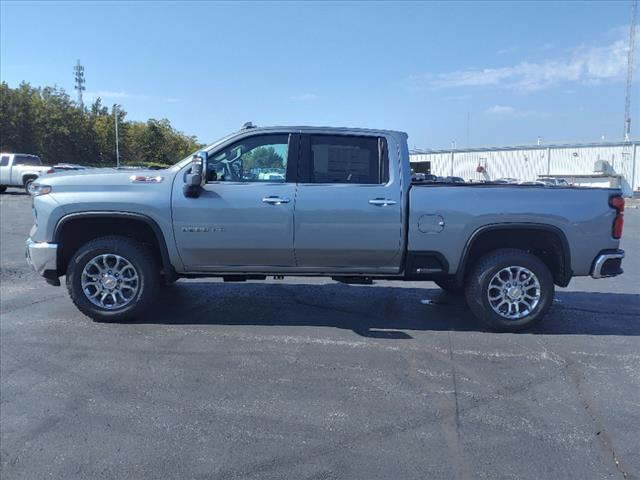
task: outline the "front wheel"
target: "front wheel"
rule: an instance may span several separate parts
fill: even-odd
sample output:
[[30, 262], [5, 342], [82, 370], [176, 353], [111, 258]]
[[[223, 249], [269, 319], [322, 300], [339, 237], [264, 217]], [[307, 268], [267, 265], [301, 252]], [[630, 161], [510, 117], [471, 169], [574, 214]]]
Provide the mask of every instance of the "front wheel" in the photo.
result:
[[74, 255], [67, 268], [66, 285], [73, 302], [82, 313], [97, 321], [124, 321], [140, 315], [151, 306], [157, 297], [160, 281], [159, 267], [148, 248], [136, 241], [126, 237], [116, 236], [106, 236], [91, 241], [82, 246]]
[[513, 332], [531, 327], [543, 318], [551, 306], [555, 290], [552, 274], [547, 266], [537, 257], [524, 251], [513, 249], [502, 249], [490, 253], [479, 260], [468, 279], [465, 292], [468, 305], [475, 316], [488, 326], [498, 331]]
[[0, 186], [0, 193], [4, 193], [6, 191], [7, 187], [5, 186]]

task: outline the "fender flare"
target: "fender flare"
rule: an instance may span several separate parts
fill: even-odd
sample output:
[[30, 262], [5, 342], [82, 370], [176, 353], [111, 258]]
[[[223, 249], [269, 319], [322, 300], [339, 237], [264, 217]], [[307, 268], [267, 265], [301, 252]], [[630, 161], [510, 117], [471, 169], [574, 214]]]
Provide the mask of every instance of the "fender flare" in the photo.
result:
[[165, 238], [158, 224], [150, 217], [146, 215], [137, 213], [116, 211], [90, 211], [86, 212], [80, 212], [68, 214], [59, 219], [54, 230], [53, 242], [58, 244], [64, 223], [81, 218], [116, 218], [140, 221], [149, 226], [153, 232], [159, 247], [165, 279], [167, 283], [175, 281], [178, 277], [176, 270], [171, 262]]
[[549, 232], [559, 238], [562, 249], [563, 261], [562, 280], [559, 285], [563, 287], [568, 285], [573, 273], [571, 266], [571, 252], [569, 243], [564, 232], [559, 228], [553, 225], [533, 223], [500, 223], [481, 226], [473, 232], [465, 244], [456, 273], [456, 278], [459, 283], [462, 284], [469, 259], [469, 253], [474, 243], [480, 235], [489, 231], [500, 230], [539, 230]]

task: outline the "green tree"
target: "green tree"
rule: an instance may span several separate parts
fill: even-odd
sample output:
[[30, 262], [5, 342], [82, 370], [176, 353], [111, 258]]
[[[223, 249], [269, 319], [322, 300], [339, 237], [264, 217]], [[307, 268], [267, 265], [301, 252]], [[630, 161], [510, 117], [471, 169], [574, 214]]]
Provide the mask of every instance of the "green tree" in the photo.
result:
[[[37, 154], [47, 163], [74, 163], [96, 166], [116, 166], [115, 139], [115, 113], [102, 104], [102, 100], [98, 98], [86, 109], [77, 105], [64, 90], [57, 87], [35, 88], [24, 82], [16, 88], [10, 87], [4, 81], [0, 85], [0, 150], [6, 151]], [[174, 129], [167, 119], [157, 120], [151, 119], [146, 122], [126, 121], [126, 111], [119, 107], [118, 117], [121, 164], [141, 165], [169, 165], [202, 147], [195, 137], [186, 135]]]
[[254, 168], [281, 168], [284, 164], [284, 160], [281, 155], [277, 153], [274, 147], [269, 146], [267, 147], [258, 147], [243, 155], [242, 159], [243, 163], [243, 168], [245, 171], [249, 171]]

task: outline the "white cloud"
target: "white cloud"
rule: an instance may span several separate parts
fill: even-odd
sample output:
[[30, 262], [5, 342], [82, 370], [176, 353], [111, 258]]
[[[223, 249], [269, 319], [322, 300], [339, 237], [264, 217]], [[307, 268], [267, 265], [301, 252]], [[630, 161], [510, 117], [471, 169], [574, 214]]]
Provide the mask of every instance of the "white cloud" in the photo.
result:
[[551, 58], [536, 62], [523, 61], [514, 65], [504, 67], [460, 70], [447, 73], [413, 75], [409, 77], [409, 82], [441, 88], [491, 86], [523, 91], [541, 90], [562, 83], [577, 83], [590, 85], [624, 80], [626, 74], [628, 49], [628, 39], [620, 39], [604, 46], [584, 46], [571, 49], [562, 57]]
[[117, 99], [132, 98], [132, 95], [125, 92], [119, 91], [100, 91], [96, 92], [87, 92], [86, 96], [90, 96], [95, 98], [99, 97], [103, 99]]
[[97, 91], [85, 92], [84, 97], [86, 102], [92, 102], [99, 98], [108, 103], [112, 101], [132, 100], [155, 101], [160, 101], [166, 103], [177, 103], [182, 101], [182, 99], [177, 97], [156, 97], [147, 95], [130, 93], [122, 91], [112, 91], [105, 90], [101, 91]]
[[88, 91], [84, 93], [84, 99], [85, 103], [91, 103], [100, 98], [103, 102], [103, 104], [108, 104], [113, 102], [117, 102], [128, 99], [143, 99], [147, 97], [145, 96], [136, 95], [121, 91]]
[[490, 115], [509, 117], [515, 117], [522, 118], [520, 117], [541, 116], [547, 116], [547, 114], [543, 112], [537, 112], [533, 110], [524, 110], [515, 108], [515, 107], [496, 104], [493, 106], [486, 109], [484, 113]]
[[516, 109], [514, 107], [498, 105], [494, 105], [486, 110], [486, 113], [498, 115], [512, 115], [516, 113]]
[[518, 50], [518, 47], [514, 46], [509, 46], [511, 47], [508, 47], [500, 49], [497, 51], [496, 52], [497, 55], [504, 55], [514, 53]]
[[463, 95], [453, 95], [442, 98], [447, 101], [462, 101], [467, 100], [472, 98], [472, 96], [467, 94]]
[[290, 97], [290, 100], [297, 101], [312, 101], [317, 99], [317, 95], [313, 93], [305, 93], [296, 95]]

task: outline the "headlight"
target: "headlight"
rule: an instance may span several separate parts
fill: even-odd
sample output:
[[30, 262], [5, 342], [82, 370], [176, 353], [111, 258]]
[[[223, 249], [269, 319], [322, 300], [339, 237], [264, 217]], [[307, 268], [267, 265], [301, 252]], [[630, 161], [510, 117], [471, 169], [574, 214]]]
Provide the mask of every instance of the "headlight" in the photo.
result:
[[49, 194], [52, 190], [52, 186], [40, 184], [33, 182], [29, 185], [28, 189], [30, 194], [34, 197]]

